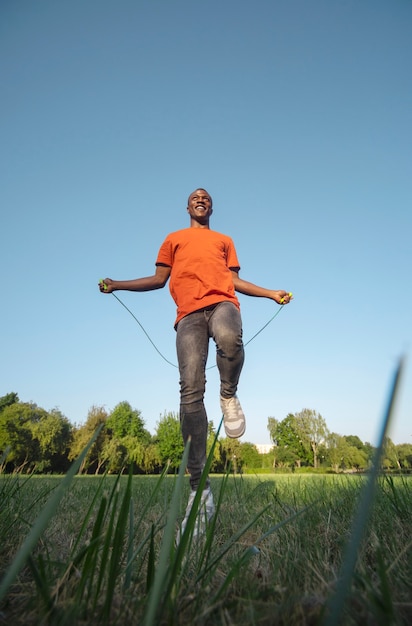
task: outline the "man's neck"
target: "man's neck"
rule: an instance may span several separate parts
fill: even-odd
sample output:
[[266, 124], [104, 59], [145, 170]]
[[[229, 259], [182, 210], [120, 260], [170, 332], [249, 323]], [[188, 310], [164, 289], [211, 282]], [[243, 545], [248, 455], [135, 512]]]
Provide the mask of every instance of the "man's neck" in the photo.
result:
[[205, 222], [206, 223], [201, 223], [196, 220], [194, 220], [193, 217], [190, 221], [190, 228], [197, 228], [206, 229], [210, 229], [209, 225], [209, 221]]

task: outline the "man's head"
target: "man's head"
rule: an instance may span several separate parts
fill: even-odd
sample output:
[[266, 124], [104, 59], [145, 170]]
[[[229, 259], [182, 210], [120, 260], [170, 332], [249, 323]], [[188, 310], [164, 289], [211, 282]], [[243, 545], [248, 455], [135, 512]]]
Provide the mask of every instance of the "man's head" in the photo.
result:
[[212, 199], [209, 193], [204, 188], [199, 188], [190, 194], [188, 201], [187, 211], [191, 217], [191, 226], [208, 226], [209, 219], [213, 211], [212, 208]]

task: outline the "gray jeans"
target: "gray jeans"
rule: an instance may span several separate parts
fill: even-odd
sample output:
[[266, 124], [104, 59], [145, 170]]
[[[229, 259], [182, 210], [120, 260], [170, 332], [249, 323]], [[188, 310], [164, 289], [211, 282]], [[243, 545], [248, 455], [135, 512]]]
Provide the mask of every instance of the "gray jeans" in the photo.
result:
[[220, 395], [227, 398], [235, 395], [244, 360], [244, 351], [242, 339], [242, 326], [240, 312], [232, 302], [223, 302], [214, 306], [194, 312], [184, 317], [177, 325], [176, 345], [180, 376], [180, 418], [183, 438], [186, 445], [189, 435], [191, 440], [188, 463], [188, 470], [191, 476], [190, 481], [192, 489], [197, 489], [206, 460], [206, 446], [208, 427], [208, 422], [203, 400], [206, 386], [206, 376], [205, 372], [210, 338], [216, 343], [216, 362], [220, 376]]

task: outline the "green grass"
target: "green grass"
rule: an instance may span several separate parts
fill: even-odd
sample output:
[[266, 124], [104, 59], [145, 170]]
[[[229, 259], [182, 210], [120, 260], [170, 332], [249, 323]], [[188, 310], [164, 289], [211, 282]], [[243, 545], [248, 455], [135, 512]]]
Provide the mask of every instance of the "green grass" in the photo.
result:
[[[402, 364], [396, 372], [382, 426], [382, 432], [372, 470], [368, 476], [275, 475], [210, 477], [217, 511], [201, 541], [192, 538], [202, 483], [190, 519], [177, 548], [174, 541], [190, 489], [184, 473], [188, 448], [177, 476], [144, 477], [126, 476], [81, 477], [76, 475], [87, 447], [64, 478], [0, 474], [0, 624], [68, 626], [141, 624], [145, 626], [171, 625], [334, 625], [369, 624], [387, 626], [412, 623], [412, 515], [411, 478], [378, 476], [380, 460]], [[208, 469], [207, 464], [202, 481], [204, 485]]]
[[[336, 588], [345, 547], [351, 535], [353, 519], [366, 479], [356, 476], [212, 477], [211, 482], [216, 502], [221, 494], [220, 509], [205, 539], [195, 544], [189, 534], [182, 555], [169, 540], [161, 557], [177, 477], [76, 477], [60, 501], [60, 506], [3, 598], [0, 622], [18, 624], [123, 624], [127, 622], [153, 624], [314, 624], [323, 619], [322, 610]], [[378, 481], [375, 503], [358, 556], [358, 563], [347, 601], [344, 623], [407, 624], [412, 615], [410, 590], [412, 586], [410, 525], [412, 504], [410, 478], [382, 478]], [[0, 480], [2, 507], [0, 518], [2, 571], [12, 562], [22, 542], [62, 482], [62, 478], [7, 476]], [[183, 513], [188, 486], [185, 480], [179, 505], [179, 520]]]

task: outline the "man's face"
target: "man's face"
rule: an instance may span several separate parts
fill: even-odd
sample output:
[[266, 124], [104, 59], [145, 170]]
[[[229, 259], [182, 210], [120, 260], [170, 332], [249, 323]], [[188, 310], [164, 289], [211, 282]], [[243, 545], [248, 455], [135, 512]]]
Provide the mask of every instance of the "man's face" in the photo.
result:
[[197, 189], [189, 196], [187, 210], [191, 218], [201, 223], [207, 222], [209, 218], [212, 213], [212, 200], [209, 194], [205, 190], [201, 189]]

